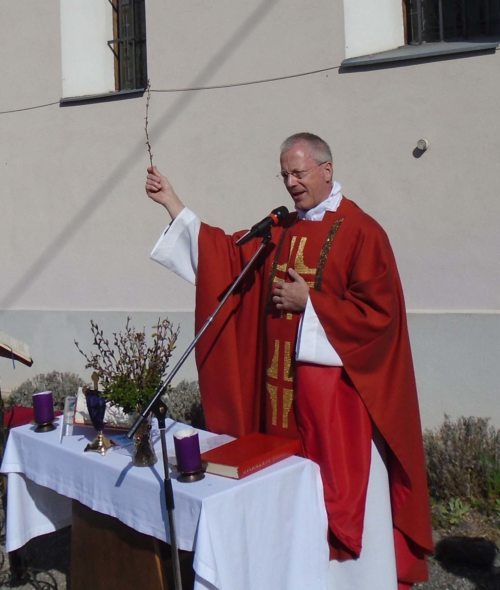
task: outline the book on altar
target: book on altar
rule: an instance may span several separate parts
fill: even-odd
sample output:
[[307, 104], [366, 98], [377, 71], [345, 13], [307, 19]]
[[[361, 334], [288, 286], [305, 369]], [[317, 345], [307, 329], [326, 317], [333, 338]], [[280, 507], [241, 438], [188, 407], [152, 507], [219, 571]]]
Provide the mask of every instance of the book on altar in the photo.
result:
[[300, 452], [301, 446], [299, 440], [255, 432], [245, 435], [201, 454], [202, 462], [206, 464], [206, 472], [218, 475], [239, 479]]
[[30, 367], [32, 366], [33, 362], [30, 353], [29, 348], [27, 344], [10, 336], [4, 332], [0, 332], [0, 356], [16, 360]]

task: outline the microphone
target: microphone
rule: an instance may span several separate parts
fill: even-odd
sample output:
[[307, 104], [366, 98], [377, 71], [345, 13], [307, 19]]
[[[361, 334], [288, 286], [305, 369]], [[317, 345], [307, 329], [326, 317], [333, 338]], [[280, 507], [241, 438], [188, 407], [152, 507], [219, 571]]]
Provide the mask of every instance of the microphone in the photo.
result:
[[280, 206], [280, 207], [273, 209], [269, 215], [264, 218], [259, 222], [251, 227], [252, 228], [236, 241], [236, 245], [243, 245], [255, 237], [262, 237], [267, 234], [267, 233], [272, 226], [278, 226], [289, 212], [285, 206]]

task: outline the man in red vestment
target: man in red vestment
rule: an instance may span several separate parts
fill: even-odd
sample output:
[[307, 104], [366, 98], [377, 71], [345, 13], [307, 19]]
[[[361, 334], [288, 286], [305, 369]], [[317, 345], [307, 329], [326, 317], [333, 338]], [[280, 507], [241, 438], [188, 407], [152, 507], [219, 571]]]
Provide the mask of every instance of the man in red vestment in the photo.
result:
[[[288, 138], [281, 146], [281, 175], [297, 211], [271, 230], [270, 241], [238, 292], [231, 298], [195, 349], [202, 399], [208, 429], [238, 435], [257, 430], [288, 436], [299, 436], [305, 455], [320, 465], [328, 518], [331, 559], [348, 564], [339, 567], [337, 588], [404, 588], [427, 577], [425, 555], [433, 551], [420, 420], [403, 296], [395, 260], [387, 236], [376, 222], [342, 194], [334, 179], [330, 148], [319, 136], [301, 132]], [[186, 250], [186, 234], [190, 233], [187, 260], [194, 261], [191, 272], [196, 281], [196, 329], [201, 327], [229, 286], [260, 245], [257, 239], [240, 246], [236, 244], [243, 231], [227, 237], [223, 231], [200, 222], [183, 204], [165, 177], [153, 166], [148, 171], [146, 190], [149, 197], [166, 207], [177, 227], [184, 223], [182, 246]], [[377, 547], [388, 543], [376, 537], [381, 526], [372, 524], [374, 512], [382, 512], [384, 480], [388, 483], [386, 493], [395, 566], [394, 581], [376, 586], [365, 553], [377, 554]], [[168, 231], [159, 240], [151, 256], [176, 271], [171, 254], [173, 243]]]

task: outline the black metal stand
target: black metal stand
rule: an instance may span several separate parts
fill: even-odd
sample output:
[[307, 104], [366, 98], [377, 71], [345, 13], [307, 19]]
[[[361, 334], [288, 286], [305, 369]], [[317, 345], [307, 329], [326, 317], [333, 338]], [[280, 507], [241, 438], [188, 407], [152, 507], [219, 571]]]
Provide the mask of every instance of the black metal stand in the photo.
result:
[[166, 405], [160, 400], [155, 405], [154, 413], [157, 418], [160, 432], [162, 455], [164, 474], [164, 491], [168, 520], [168, 529], [170, 533], [170, 542], [173, 568], [174, 586], [175, 590], [182, 590], [182, 582], [179, 555], [179, 551], [177, 543], [177, 538], [175, 529], [174, 512], [175, 505], [171, 478], [168, 466], [168, 453], [166, 441], [166, 428], [165, 423], [167, 411]]
[[[226, 292], [216, 308], [203, 325], [172, 370], [162, 382], [144, 409], [140, 414], [126, 435], [130, 440], [151, 411], [157, 416], [159, 423], [163, 458], [165, 501], [167, 510], [171, 545], [174, 577], [175, 590], [182, 590], [179, 556], [173, 515], [174, 509], [174, 498], [171, 480], [169, 473], [167, 448], [165, 434], [165, 427], [166, 407], [160, 399], [175, 376], [201, 337], [212, 323], [226, 302], [239, 285], [267, 245], [271, 237], [269, 229], [264, 236], [258, 249]], [[161, 427], [159, 415], [162, 415], [162, 425]], [[162, 414], [161, 403], [164, 409]]]

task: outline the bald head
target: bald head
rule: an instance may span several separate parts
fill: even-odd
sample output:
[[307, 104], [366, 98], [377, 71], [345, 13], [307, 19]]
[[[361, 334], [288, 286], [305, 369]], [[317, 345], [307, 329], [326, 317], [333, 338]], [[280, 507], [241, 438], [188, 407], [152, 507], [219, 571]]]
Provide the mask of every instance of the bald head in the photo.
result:
[[326, 162], [328, 161], [332, 162], [332, 154], [329, 145], [317, 135], [307, 132], [300, 132], [290, 136], [281, 144], [280, 151], [280, 156], [289, 150], [298, 143], [303, 143], [307, 144], [310, 157], [318, 163]]

